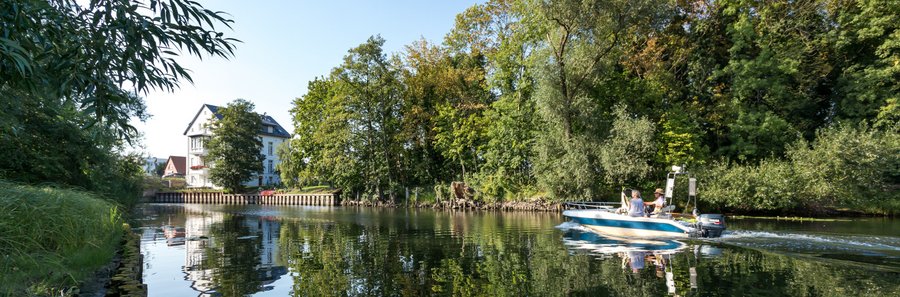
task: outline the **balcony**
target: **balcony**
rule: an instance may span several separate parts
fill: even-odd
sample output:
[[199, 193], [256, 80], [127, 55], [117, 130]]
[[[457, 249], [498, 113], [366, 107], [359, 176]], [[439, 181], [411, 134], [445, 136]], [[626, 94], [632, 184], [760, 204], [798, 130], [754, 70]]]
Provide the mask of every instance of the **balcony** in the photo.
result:
[[207, 154], [207, 149], [204, 147], [200, 147], [202, 148], [191, 148], [189, 151], [189, 153], [193, 155], [204, 156]]

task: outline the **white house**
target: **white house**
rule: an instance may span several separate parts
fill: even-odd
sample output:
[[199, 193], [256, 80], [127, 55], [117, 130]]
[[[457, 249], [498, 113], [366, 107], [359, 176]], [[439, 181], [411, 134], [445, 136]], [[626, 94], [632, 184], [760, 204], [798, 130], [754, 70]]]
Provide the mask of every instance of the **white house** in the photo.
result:
[[[221, 188], [211, 183], [209, 179], [209, 169], [203, 161], [207, 153], [205, 146], [206, 141], [212, 136], [211, 123], [224, 117], [218, 112], [219, 106], [204, 104], [191, 121], [184, 133], [188, 138], [187, 171], [186, 180], [188, 187], [200, 187]], [[263, 145], [261, 154], [265, 156], [263, 163], [263, 171], [243, 184], [247, 187], [255, 187], [280, 183], [280, 177], [275, 171], [276, 166], [280, 161], [275, 152], [278, 145], [290, 138], [290, 134], [269, 115], [262, 114], [262, 128], [258, 135]]]

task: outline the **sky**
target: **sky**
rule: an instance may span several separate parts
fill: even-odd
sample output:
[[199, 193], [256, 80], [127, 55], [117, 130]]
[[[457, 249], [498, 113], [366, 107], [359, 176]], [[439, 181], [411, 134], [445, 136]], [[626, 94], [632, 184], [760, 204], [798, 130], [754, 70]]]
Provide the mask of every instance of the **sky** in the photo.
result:
[[276, 1], [200, 0], [201, 4], [211, 10], [228, 12], [233, 20], [232, 30], [222, 27], [226, 35], [241, 40], [232, 58], [206, 57], [202, 60], [192, 57], [181, 57], [176, 60], [191, 71], [194, 83], [183, 81], [180, 88], [171, 93], [160, 91], [144, 95], [150, 119], [143, 123], [135, 122], [135, 127], [143, 133], [143, 147], [135, 150], [164, 159], [171, 155], [185, 156], [187, 152], [187, 137], [182, 134], [203, 103], [222, 106], [235, 99], [242, 98], [255, 103], [257, 112], [271, 114], [287, 131], [293, 131], [293, 126], [289, 112], [293, 99], [305, 95], [309, 81], [328, 74], [332, 68], [339, 65], [349, 49], [358, 46], [371, 36], [379, 34], [385, 39], [384, 51], [388, 54], [402, 51], [404, 46], [422, 38], [439, 44], [454, 25], [456, 15], [479, 1], [474, 0], [456, 1], [345, 1], [338, 0], [314, 1]]

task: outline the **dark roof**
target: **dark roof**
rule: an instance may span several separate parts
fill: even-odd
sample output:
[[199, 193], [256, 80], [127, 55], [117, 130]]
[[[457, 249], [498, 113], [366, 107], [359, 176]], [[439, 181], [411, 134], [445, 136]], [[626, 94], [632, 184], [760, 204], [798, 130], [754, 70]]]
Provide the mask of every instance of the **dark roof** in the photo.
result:
[[[290, 134], [273, 118], [266, 114], [261, 115], [262, 125], [263, 126], [259, 134], [265, 135], [286, 138], [290, 138]], [[207, 108], [216, 115], [217, 119], [221, 120], [224, 117], [219, 112], [220, 107], [218, 106], [208, 104], [204, 104], [195, 116], [187, 127], [183, 134], [183, 135], [187, 135], [188, 132], [201, 113], [204, 108]], [[273, 132], [271, 133], [268, 132], [268, 127], [272, 127]]]
[[175, 166], [177, 173], [180, 174], [184, 175], [186, 172], [186, 157], [180, 156], [169, 156], [169, 157], [167, 161], [167, 167], [169, 162], [173, 162]]
[[[290, 138], [290, 134], [276, 121], [270, 116], [264, 113], [261, 117], [263, 126], [260, 134], [278, 137], [286, 138]], [[272, 133], [268, 133], [268, 127], [272, 127]]]

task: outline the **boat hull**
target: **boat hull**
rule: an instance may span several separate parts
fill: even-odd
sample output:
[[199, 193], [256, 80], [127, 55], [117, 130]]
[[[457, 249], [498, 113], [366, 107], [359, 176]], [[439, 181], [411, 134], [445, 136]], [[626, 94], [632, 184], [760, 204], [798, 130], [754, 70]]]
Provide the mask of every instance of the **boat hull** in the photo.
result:
[[684, 238], [689, 237], [694, 230], [677, 222], [666, 219], [636, 217], [632, 217], [601, 210], [566, 210], [563, 215], [595, 232], [617, 236], [636, 237], [665, 237]]

